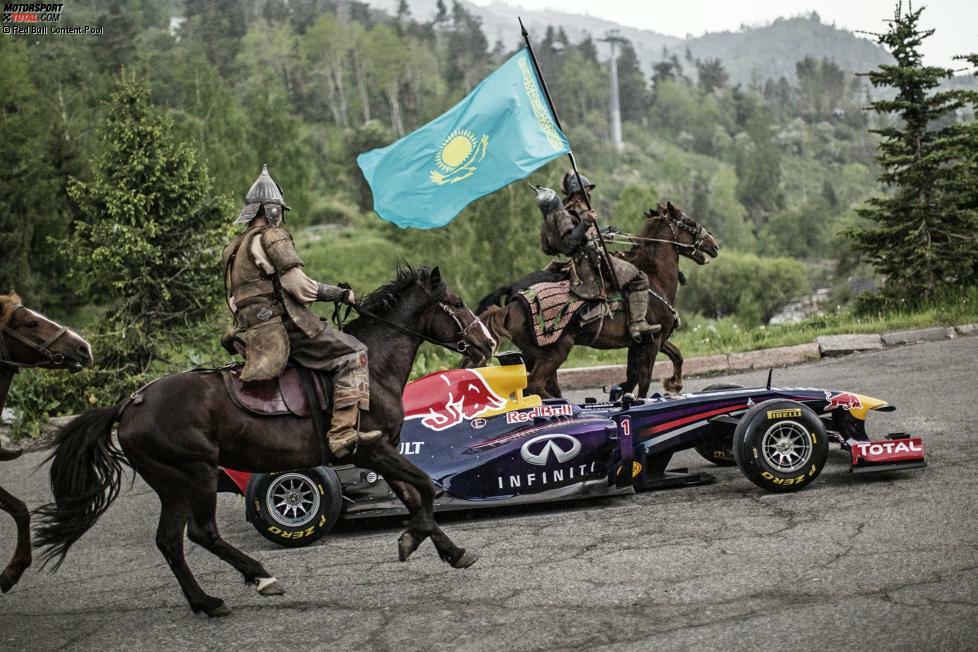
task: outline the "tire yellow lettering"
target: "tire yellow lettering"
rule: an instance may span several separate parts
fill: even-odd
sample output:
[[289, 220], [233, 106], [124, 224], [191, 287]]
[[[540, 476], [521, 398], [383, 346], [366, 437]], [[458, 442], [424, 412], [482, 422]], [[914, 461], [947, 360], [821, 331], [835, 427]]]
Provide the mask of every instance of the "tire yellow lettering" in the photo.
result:
[[317, 488], [318, 486], [321, 495], [325, 495], [325, 493], [324, 489], [322, 485], [317, 483]]

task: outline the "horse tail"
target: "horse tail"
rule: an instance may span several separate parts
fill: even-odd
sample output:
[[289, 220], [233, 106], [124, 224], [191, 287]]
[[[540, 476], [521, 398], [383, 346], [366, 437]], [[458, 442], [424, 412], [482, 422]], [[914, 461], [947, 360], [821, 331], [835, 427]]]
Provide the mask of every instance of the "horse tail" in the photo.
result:
[[36, 510], [39, 525], [36, 529], [34, 547], [47, 549], [42, 553], [42, 568], [54, 560], [53, 572], [59, 568], [71, 546], [94, 525], [119, 494], [122, 481], [123, 464], [129, 465], [124, 454], [112, 441], [112, 429], [120, 413], [120, 405], [88, 410], [64, 426], [54, 435], [52, 447], [56, 450], [44, 461], [51, 460], [50, 480], [55, 502], [44, 505]]
[[476, 310], [476, 314], [482, 315], [488, 310], [493, 307], [499, 307], [508, 304], [511, 298], [512, 292], [512, 286], [502, 286], [495, 289], [483, 298], [479, 303]]

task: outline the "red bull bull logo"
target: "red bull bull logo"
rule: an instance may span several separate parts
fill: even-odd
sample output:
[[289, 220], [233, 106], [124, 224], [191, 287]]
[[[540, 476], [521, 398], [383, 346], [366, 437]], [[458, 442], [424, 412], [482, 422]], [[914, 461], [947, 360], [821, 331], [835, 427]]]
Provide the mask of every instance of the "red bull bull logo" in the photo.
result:
[[837, 408], [841, 408], [848, 411], [862, 408], [862, 403], [857, 395], [846, 392], [842, 392], [833, 395], [826, 391], [826, 398], [828, 403], [824, 411], [830, 411]]
[[432, 374], [412, 382], [407, 387], [402, 399], [405, 411], [405, 419], [420, 418], [422, 425], [432, 430], [441, 431], [458, 424], [465, 420], [472, 420], [489, 411], [501, 408], [506, 401], [496, 393], [480, 373], [471, 369], [459, 369]]

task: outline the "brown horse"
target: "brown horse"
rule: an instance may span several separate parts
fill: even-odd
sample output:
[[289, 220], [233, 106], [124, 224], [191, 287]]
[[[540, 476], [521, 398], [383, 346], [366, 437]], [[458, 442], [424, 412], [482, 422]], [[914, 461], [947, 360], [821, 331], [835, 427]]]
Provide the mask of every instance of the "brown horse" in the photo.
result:
[[[275, 578], [258, 563], [220, 538], [215, 516], [219, 466], [255, 472], [273, 472], [321, 465], [321, 439], [308, 420], [292, 416], [258, 417], [238, 409], [228, 396], [221, 373], [189, 372], [165, 376], [138, 392], [143, 399], [84, 412], [58, 433], [51, 471], [51, 483], [56, 502], [38, 509], [37, 547], [48, 547], [45, 558], [60, 564], [71, 545], [88, 530], [116, 497], [121, 486], [122, 463], [127, 462], [159, 496], [162, 505], [156, 541], [194, 611], [217, 617], [231, 613], [223, 601], [204, 592], [187, 566], [183, 549], [184, 532], [193, 541], [236, 568], [264, 596], [284, 593]], [[402, 562], [429, 536], [442, 559], [459, 569], [475, 563], [477, 556], [458, 547], [435, 525], [433, 513], [434, 486], [426, 474], [399, 453], [397, 447], [403, 416], [402, 395], [419, 347], [425, 339], [460, 350], [470, 346], [490, 357], [496, 342], [460, 298], [444, 285], [438, 269], [401, 269], [396, 279], [367, 296], [361, 304], [361, 316], [344, 329], [369, 347], [370, 409], [362, 414], [362, 429], [382, 431], [387, 437], [368, 447], [361, 446], [342, 461], [382, 474], [409, 510], [412, 516], [398, 543]], [[111, 444], [111, 431], [117, 421], [120, 450]]]
[[[37, 368], [79, 370], [92, 363], [91, 347], [86, 341], [73, 332], [23, 306], [18, 295], [11, 293], [0, 297], [0, 412], [3, 408], [14, 376], [22, 368]], [[18, 534], [14, 555], [0, 576], [0, 592], [6, 593], [15, 585], [32, 562], [30, 540], [30, 515], [24, 503], [0, 487], [0, 509], [10, 514], [16, 522]], [[0, 445], [0, 461], [13, 460], [23, 453], [18, 449], [4, 449]]]
[[[647, 317], [650, 323], [660, 323], [663, 329], [646, 343], [636, 344], [628, 334], [627, 319], [623, 311], [583, 327], [574, 318], [556, 343], [540, 348], [536, 343], [529, 309], [524, 301], [514, 301], [503, 307], [492, 307], [481, 317], [494, 335], [509, 337], [523, 353], [529, 371], [528, 390], [544, 397], [560, 397], [556, 371], [566, 359], [572, 347], [577, 343], [599, 349], [629, 348], [629, 376], [633, 375], [640, 395], [646, 395], [651, 384], [652, 366], [661, 346], [679, 323], [673, 306], [679, 282], [679, 256], [683, 255], [699, 264], [705, 264], [719, 253], [719, 245], [711, 234], [670, 201], [645, 215], [647, 219], [640, 235], [631, 238], [637, 244], [625, 257], [649, 276], [652, 294]], [[681, 376], [682, 359], [677, 347], [669, 351], [678, 357], [677, 373]]]

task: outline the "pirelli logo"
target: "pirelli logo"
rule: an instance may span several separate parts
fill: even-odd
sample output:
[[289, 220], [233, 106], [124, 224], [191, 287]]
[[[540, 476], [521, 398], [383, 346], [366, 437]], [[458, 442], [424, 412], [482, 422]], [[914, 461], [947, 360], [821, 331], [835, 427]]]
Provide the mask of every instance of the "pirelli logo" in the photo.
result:
[[801, 417], [802, 413], [801, 408], [795, 408], [791, 409], [771, 410], [767, 412], [767, 419], [775, 419], [796, 418]]

